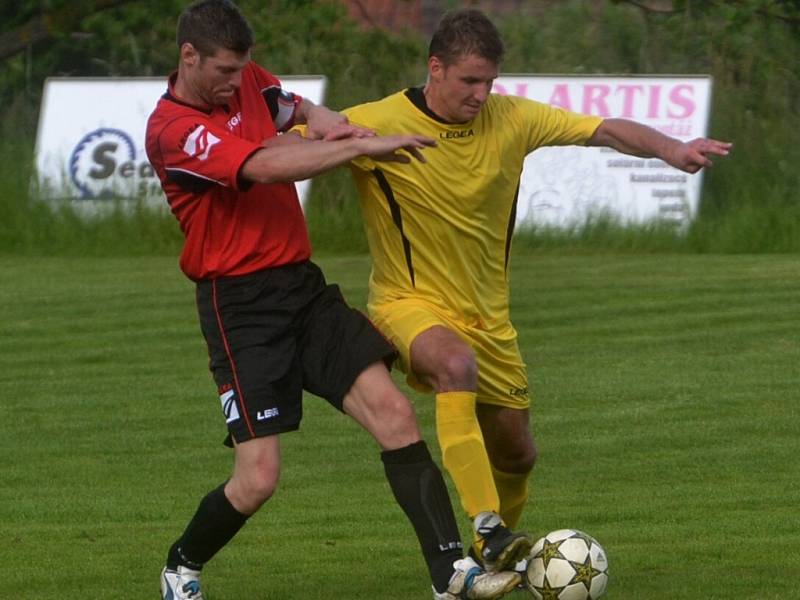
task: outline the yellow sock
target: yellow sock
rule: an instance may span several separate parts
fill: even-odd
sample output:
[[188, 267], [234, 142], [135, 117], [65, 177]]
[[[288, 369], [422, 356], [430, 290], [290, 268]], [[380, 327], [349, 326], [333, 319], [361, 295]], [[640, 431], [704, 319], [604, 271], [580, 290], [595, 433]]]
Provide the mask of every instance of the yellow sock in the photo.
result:
[[500, 501], [500, 509], [499, 513], [508, 528], [514, 529], [518, 524], [529, 495], [529, 488], [528, 483], [529, 473], [508, 473], [500, 471], [493, 467], [492, 468], [496, 488]]
[[436, 395], [436, 420], [437, 434], [444, 466], [452, 478], [459, 495], [463, 509], [471, 519], [480, 512], [488, 511], [499, 512], [500, 504], [482, 434], [475, 412], [476, 395], [472, 392], [459, 392], [443, 392]]

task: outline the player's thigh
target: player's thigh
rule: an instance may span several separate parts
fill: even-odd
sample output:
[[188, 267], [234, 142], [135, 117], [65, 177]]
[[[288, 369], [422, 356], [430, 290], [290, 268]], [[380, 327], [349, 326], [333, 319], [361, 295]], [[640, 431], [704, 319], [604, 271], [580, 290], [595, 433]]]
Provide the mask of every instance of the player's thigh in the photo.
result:
[[510, 326], [494, 331], [470, 330], [466, 332], [474, 350], [478, 367], [478, 379], [477, 402], [481, 404], [490, 404], [515, 409], [527, 409], [530, 405], [530, 394], [528, 386], [527, 368], [522, 358], [514, 329]]
[[357, 379], [367, 368], [376, 363], [383, 363], [388, 377], [388, 368], [396, 358], [397, 352], [393, 346], [361, 312], [348, 306], [337, 285], [327, 285], [316, 298], [306, 317], [299, 339], [299, 346], [304, 386], [306, 390], [327, 400], [339, 410], [343, 410], [344, 399]]
[[536, 448], [530, 426], [530, 393], [528, 387], [527, 369], [520, 353], [514, 330], [509, 327], [491, 335], [480, 333], [474, 336], [474, 346], [478, 363], [479, 377], [476, 411], [480, 422], [488, 453], [495, 467], [502, 471], [523, 472], [531, 468], [536, 457]]
[[279, 290], [286, 284], [281, 280], [287, 273], [279, 273], [276, 280], [275, 274], [259, 273], [247, 277], [199, 283], [197, 301], [202, 331], [208, 346], [211, 370], [218, 388], [222, 411], [231, 438], [240, 443], [252, 439], [297, 429], [302, 415], [302, 376], [292, 318], [270, 290]]
[[475, 391], [477, 386], [477, 366], [474, 352], [468, 341], [455, 331], [455, 327], [436, 325], [420, 333], [411, 344], [411, 365], [414, 375], [438, 392], [455, 391]]
[[343, 404], [344, 411], [353, 418], [372, 435], [384, 450], [403, 447], [420, 440], [420, 434], [411, 402], [401, 393], [392, 380], [384, 363], [373, 363], [358, 376], [345, 397]]
[[[456, 333], [458, 329], [453, 320], [427, 303], [415, 298], [407, 298], [384, 304], [370, 306], [370, 316], [375, 324], [397, 349], [399, 354], [398, 366], [407, 376], [407, 381], [410, 386], [418, 391], [429, 392], [435, 387], [428, 379], [427, 374], [437, 372], [436, 345], [442, 343], [465, 352], [470, 352], [466, 342]], [[424, 343], [420, 346], [420, 340], [430, 340], [431, 344]], [[440, 352], [441, 357], [447, 353]]]

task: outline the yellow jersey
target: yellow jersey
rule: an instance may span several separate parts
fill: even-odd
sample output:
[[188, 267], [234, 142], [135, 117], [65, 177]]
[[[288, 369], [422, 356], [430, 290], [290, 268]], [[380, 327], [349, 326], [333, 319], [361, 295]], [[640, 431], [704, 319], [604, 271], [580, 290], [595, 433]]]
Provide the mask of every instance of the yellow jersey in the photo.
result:
[[476, 118], [464, 124], [447, 124], [426, 108], [421, 88], [409, 88], [378, 101], [362, 104], [343, 111], [352, 123], [376, 130], [380, 134], [421, 134], [437, 139], [437, 147], [424, 150], [425, 164], [412, 159], [410, 164], [378, 162], [366, 157], [354, 160], [350, 165], [356, 183], [373, 264], [370, 280], [369, 306], [375, 306], [410, 297], [421, 298], [469, 326], [491, 331], [509, 323], [508, 262], [520, 177], [526, 155], [541, 146], [585, 144], [602, 121], [599, 117], [580, 115], [523, 98], [491, 94]]

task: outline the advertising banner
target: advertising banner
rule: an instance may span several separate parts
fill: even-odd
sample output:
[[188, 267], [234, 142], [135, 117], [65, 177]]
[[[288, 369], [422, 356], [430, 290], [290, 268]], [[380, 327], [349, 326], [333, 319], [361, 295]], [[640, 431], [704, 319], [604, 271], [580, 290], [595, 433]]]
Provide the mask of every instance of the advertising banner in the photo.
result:
[[[608, 148], [572, 147], [541, 147], [526, 158], [520, 185], [516, 224], [518, 228], [532, 225], [565, 226], [582, 223], [593, 215], [610, 214], [624, 222], [641, 223], [657, 219], [682, 226], [695, 216], [699, 205], [702, 173], [691, 175], [675, 169], [658, 159], [646, 159], [625, 155]], [[576, 112], [604, 117], [619, 117], [635, 120], [683, 141], [707, 135], [712, 82], [709, 76], [639, 76], [503, 75], [495, 80], [493, 92], [524, 97]]]
[[[155, 204], [166, 204], [157, 177], [147, 159], [144, 146], [146, 122], [160, 96], [164, 94], [167, 86], [165, 78], [48, 78], [45, 83], [37, 136], [35, 155], [39, 186], [46, 198], [73, 199], [93, 208], [109, 203], [109, 199], [148, 197]], [[295, 92], [315, 103], [323, 103], [326, 80], [324, 76], [280, 77], [285, 89]], [[307, 193], [309, 181], [298, 182], [298, 193], [303, 202]]]

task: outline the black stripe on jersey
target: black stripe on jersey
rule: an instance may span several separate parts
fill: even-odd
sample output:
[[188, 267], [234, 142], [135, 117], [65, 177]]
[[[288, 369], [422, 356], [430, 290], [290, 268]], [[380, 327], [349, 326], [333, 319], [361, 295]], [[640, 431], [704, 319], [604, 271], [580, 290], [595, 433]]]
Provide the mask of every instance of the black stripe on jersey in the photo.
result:
[[383, 173], [380, 169], [374, 169], [372, 172], [385, 196], [391, 212], [393, 220], [398, 229], [401, 236], [406, 261], [412, 286], [415, 286], [415, 278], [411, 255], [411, 248], [410, 243], [403, 231], [402, 217], [399, 205], [394, 196], [391, 186]]
[[507, 267], [508, 267], [511, 243], [511, 242], [515, 227], [517, 209], [519, 192], [519, 182], [518, 184], [515, 193], [511, 211], [507, 228], [507, 234], [505, 248], [505, 263], [504, 268], [507, 273]]
[[203, 176], [184, 169], [172, 168], [166, 167], [167, 180], [176, 184], [182, 189], [192, 193], [200, 194], [205, 192], [211, 187], [220, 183], [212, 179], [207, 178]]

